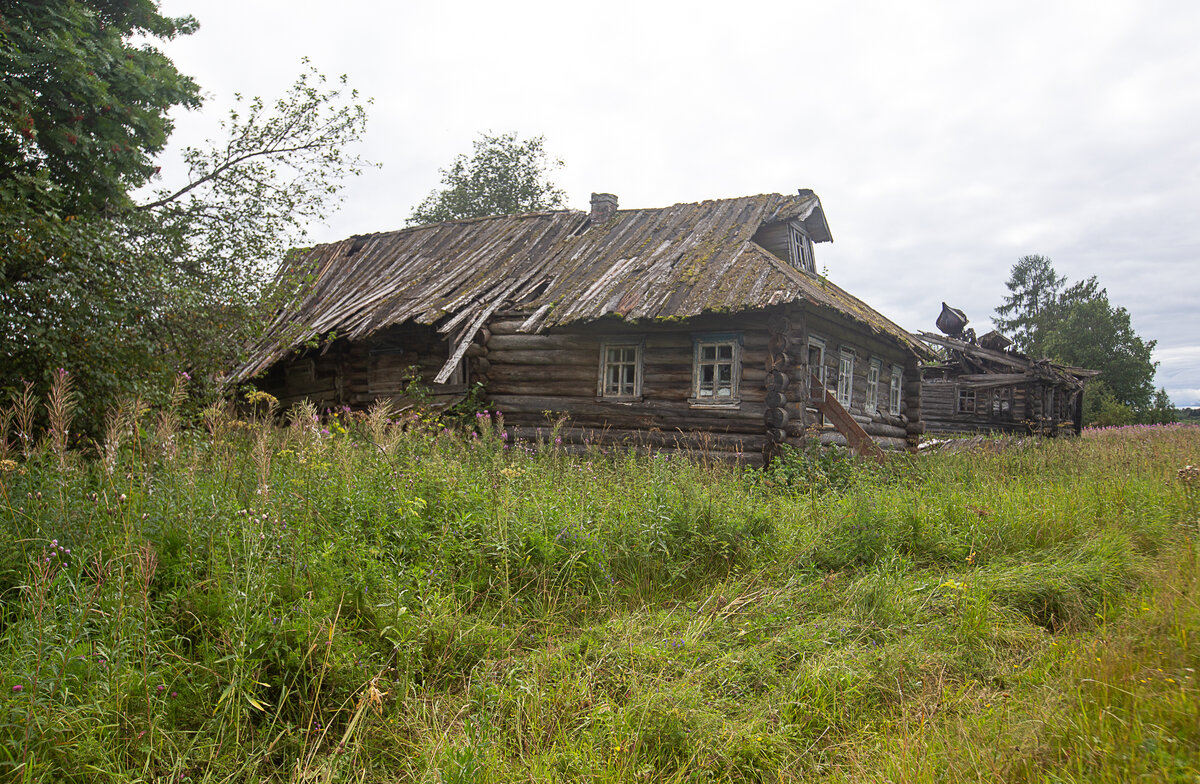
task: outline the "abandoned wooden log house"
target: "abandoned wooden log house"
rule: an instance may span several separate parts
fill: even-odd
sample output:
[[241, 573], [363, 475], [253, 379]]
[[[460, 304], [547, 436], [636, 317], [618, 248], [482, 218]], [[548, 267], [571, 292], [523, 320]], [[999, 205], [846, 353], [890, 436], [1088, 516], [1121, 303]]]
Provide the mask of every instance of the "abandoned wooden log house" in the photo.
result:
[[967, 322], [965, 315], [943, 303], [943, 311], [936, 324], [948, 335], [920, 333], [920, 338], [928, 344], [941, 349], [942, 357], [922, 366], [922, 412], [928, 431], [935, 433], [992, 432], [1046, 435], [1078, 435], [1082, 427], [1082, 401], [1085, 382], [1099, 371], [1061, 365], [1042, 359], [1035, 360], [1011, 349], [1012, 342], [995, 330], [977, 339], [972, 331], [963, 329]]
[[813, 245], [832, 240], [820, 200], [812, 190], [790, 196], [771, 194], [645, 209], [618, 209], [616, 196], [593, 193], [591, 213], [563, 210], [463, 220], [355, 237], [314, 248], [290, 261], [288, 271], [309, 281], [291, 305], [281, 310], [261, 345], [234, 375], [234, 381], [251, 380], [287, 405], [306, 398], [321, 406], [366, 407], [376, 399], [401, 396], [414, 374], [440, 399], [452, 402], [478, 382], [513, 436], [529, 438], [548, 425], [546, 412], [569, 417], [560, 434], [567, 448], [582, 449], [589, 443], [618, 443], [665, 450], [701, 448], [718, 457], [761, 463], [783, 445], [815, 437], [866, 452], [914, 446], [921, 430], [919, 361], [930, 357], [923, 343], [816, 272]]

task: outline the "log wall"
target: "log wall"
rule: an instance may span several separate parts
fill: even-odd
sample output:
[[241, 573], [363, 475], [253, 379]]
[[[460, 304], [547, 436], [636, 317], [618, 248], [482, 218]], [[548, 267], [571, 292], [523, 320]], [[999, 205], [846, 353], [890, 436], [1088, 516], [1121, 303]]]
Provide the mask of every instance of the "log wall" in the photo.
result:
[[377, 399], [386, 398], [401, 401], [413, 380], [419, 381], [433, 397], [435, 404], [453, 402], [465, 393], [470, 379], [454, 384], [436, 384], [432, 381], [449, 356], [449, 341], [430, 326], [408, 323], [383, 329], [368, 339], [351, 343], [342, 339], [321, 347], [307, 349], [290, 360], [276, 364], [258, 385], [279, 399], [284, 409], [306, 398], [322, 409], [339, 407], [366, 408]]
[[[947, 434], [985, 432], [1057, 435], [1066, 432], [1078, 433], [1077, 421], [1082, 398], [1076, 390], [1065, 387], [1055, 387], [1053, 408], [1046, 407], [1046, 394], [1050, 386], [1035, 380], [1011, 386], [1011, 415], [994, 415], [991, 403], [995, 388], [956, 381], [952, 376], [945, 379], [940, 378], [927, 380], [922, 383], [922, 394], [924, 418], [929, 431]], [[958, 411], [959, 389], [976, 388], [976, 409], [975, 413]]]
[[[781, 443], [798, 444], [815, 435], [835, 442], [839, 436], [808, 405], [808, 335], [824, 338], [827, 383], [836, 386], [839, 347], [852, 346], [856, 355], [852, 414], [867, 433], [887, 448], [912, 444], [920, 430], [920, 384], [914, 357], [904, 349], [838, 315], [793, 306], [762, 313], [705, 316], [682, 322], [635, 325], [616, 320], [561, 329], [549, 334], [526, 334], [518, 331], [528, 314], [500, 312], [480, 331], [466, 351], [467, 383], [435, 385], [431, 382], [450, 355], [450, 341], [431, 327], [408, 323], [382, 330], [370, 339], [351, 344], [343, 340], [305, 352], [271, 370], [260, 385], [287, 406], [306, 398], [324, 409], [344, 405], [363, 409], [379, 398], [401, 400], [414, 376], [447, 404], [462, 397], [469, 383], [480, 381], [513, 435], [534, 438], [559, 424], [564, 445], [584, 450], [598, 444], [652, 450], [692, 451], [718, 458], [758, 464], [770, 459]], [[740, 374], [736, 406], [699, 405], [692, 399], [695, 338], [707, 334], [736, 334], [740, 339]], [[642, 345], [641, 398], [634, 400], [609, 399], [600, 394], [601, 345], [622, 340]], [[891, 365], [904, 366], [906, 380], [900, 417], [886, 412]], [[869, 358], [880, 358], [879, 401], [884, 411], [864, 410]]]
[[[682, 324], [628, 325], [621, 322], [594, 324], [546, 334], [522, 334], [517, 331], [525, 318], [518, 314], [501, 315], [490, 324], [485, 347], [488, 364], [488, 396], [503, 415], [510, 432], [524, 436], [549, 431], [559, 419], [568, 418], [570, 426], [560, 432], [565, 444], [583, 447], [592, 444], [621, 445], [645, 449], [691, 450], [722, 458], [754, 463], [761, 461], [767, 393], [764, 385], [768, 337], [765, 316], [697, 318]], [[736, 407], [697, 406], [692, 403], [694, 342], [697, 335], [735, 333], [741, 337], [741, 369]], [[642, 392], [640, 400], [611, 400], [599, 395], [601, 345], [624, 340], [642, 344]]]
[[[855, 355], [850, 412], [868, 434], [883, 447], [914, 447], [924, 429], [922, 418], [922, 388], [917, 358], [913, 353], [863, 325], [821, 308], [808, 308], [792, 314], [792, 340], [797, 348], [793, 353], [798, 362], [794, 372], [798, 382], [819, 369], [808, 366], [807, 344], [810, 338], [820, 338], [825, 343], [824, 366], [826, 385], [831, 390], [837, 390], [840, 351], [843, 347], [853, 350]], [[795, 405], [796, 421], [789, 434], [792, 439], [801, 440], [809, 429], [821, 436], [837, 432], [825, 423], [813, 407], [804, 407], [797, 401]], [[866, 409], [869, 366], [872, 358], [880, 359], [881, 369], [878, 384], [878, 407], [870, 412]], [[901, 367], [903, 381], [899, 416], [889, 412], [889, 392], [893, 365]], [[843, 437], [830, 435], [822, 441], [838, 442]]]

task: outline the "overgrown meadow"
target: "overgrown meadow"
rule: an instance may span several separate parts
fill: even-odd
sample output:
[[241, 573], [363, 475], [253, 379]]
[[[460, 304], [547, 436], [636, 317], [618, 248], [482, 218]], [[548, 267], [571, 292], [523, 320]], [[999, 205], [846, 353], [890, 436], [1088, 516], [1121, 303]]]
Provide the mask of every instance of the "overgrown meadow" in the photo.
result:
[[0, 779], [27, 782], [489, 781], [1200, 781], [1198, 549], [1200, 429], [1176, 425], [1088, 431], [1079, 439], [986, 442], [980, 449], [895, 457], [880, 468], [828, 453], [792, 454], [767, 472], [618, 450], [569, 456], [557, 446], [551, 421], [540, 444], [512, 443], [500, 422], [482, 413], [455, 424], [420, 412], [320, 415], [310, 407], [277, 413], [265, 398], [241, 409], [211, 408], [193, 422], [132, 403], [110, 414], [106, 436], [86, 450], [68, 443], [73, 397], [63, 377], [47, 401], [19, 394], [0, 417]]

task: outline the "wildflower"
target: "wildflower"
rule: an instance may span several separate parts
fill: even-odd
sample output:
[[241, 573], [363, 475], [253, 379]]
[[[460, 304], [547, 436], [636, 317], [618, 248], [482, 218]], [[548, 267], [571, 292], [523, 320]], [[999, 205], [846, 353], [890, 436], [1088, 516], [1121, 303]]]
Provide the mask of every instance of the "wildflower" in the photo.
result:
[[161, 693], [161, 692], [165, 690], [165, 686], [163, 684], [159, 684], [157, 687], [157, 691]]
[[0, 472], [9, 472], [17, 470], [18, 464], [13, 460], [9, 459], [0, 460]]
[[278, 399], [272, 395], [262, 390], [252, 390], [246, 393], [246, 401], [252, 404], [265, 403], [269, 406], [278, 404]]
[[12, 687], [12, 692], [18, 693], [22, 692], [24, 689], [23, 685], [17, 684]]

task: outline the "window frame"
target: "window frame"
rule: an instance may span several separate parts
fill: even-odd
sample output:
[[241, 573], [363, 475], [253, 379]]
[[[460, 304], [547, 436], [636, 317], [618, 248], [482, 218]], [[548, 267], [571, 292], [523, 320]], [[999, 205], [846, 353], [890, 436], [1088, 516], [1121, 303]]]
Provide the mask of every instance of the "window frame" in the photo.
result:
[[[615, 340], [602, 342], [600, 346], [596, 399], [605, 401], [626, 402], [635, 402], [643, 400], [644, 355], [644, 339], [636, 340]], [[608, 394], [608, 370], [614, 364], [626, 366], [632, 364], [634, 368], [633, 390], [631, 394]], [[609, 350], [634, 350], [634, 358], [632, 363], [623, 360], [615, 363], [610, 363]]]
[[[735, 408], [740, 406], [740, 385], [743, 337], [741, 332], [735, 333], [706, 333], [693, 335], [693, 351], [691, 396], [688, 401], [690, 406], [696, 408]], [[715, 393], [720, 389], [715, 366], [730, 364], [729, 396], [722, 396]], [[714, 365], [713, 383], [714, 387], [712, 395], [702, 395], [702, 367], [705, 363]], [[703, 349], [708, 346], [716, 347], [718, 356], [710, 362], [704, 362], [701, 357]], [[719, 355], [721, 346], [731, 346], [731, 356], [727, 364]]]
[[995, 388], [992, 392], [989, 409], [992, 419], [1012, 420], [1012, 407], [1014, 395], [1012, 386], [1002, 386]]
[[[826, 350], [827, 344], [825, 339], [819, 336], [809, 334], [808, 339], [808, 365], [810, 374], [817, 377], [823, 389], [825, 389], [827, 376], [825, 360]], [[814, 368], [811, 361], [812, 356], [812, 351], [815, 347], [819, 352], [818, 365]], [[811, 390], [810, 393], [815, 393], [815, 390]]]
[[[839, 352], [838, 376], [835, 397], [845, 410], [849, 411], [853, 404], [853, 380], [856, 361], [856, 353], [854, 349], [849, 347], [840, 347]], [[843, 389], [845, 393], [843, 398]]]
[[873, 415], [879, 410], [879, 383], [882, 372], [882, 360], [877, 357], [870, 357], [868, 367], [866, 393], [866, 413]]
[[893, 364], [891, 366], [889, 382], [889, 413], [895, 416], [900, 416], [903, 402], [903, 367]]
[[[956, 413], [973, 415], [977, 413], [977, 407], [978, 397], [974, 388], [970, 387], [957, 386], [955, 398], [956, 402], [955, 407]], [[969, 407], [965, 404], [969, 400]]]
[[797, 223], [791, 221], [788, 226], [789, 255], [793, 265], [802, 271], [812, 275], [816, 275], [815, 262], [812, 242], [806, 231]]

